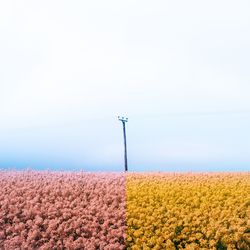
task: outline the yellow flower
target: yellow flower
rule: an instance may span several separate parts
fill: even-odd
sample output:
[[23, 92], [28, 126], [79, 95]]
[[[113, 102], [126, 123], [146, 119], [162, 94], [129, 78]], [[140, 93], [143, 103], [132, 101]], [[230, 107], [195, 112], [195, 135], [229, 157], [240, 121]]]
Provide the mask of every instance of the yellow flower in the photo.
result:
[[139, 230], [137, 230], [132, 234], [136, 237], [140, 237], [142, 234], [143, 233]]
[[133, 240], [132, 239], [129, 235], [127, 238], [127, 242], [128, 240], [129, 242]]
[[249, 226], [247, 212], [246, 200], [250, 199], [249, 191], [250, 187], [250, 173], [245, 173], [175, 174], [165, 174], [161, 173], [143, 174], [133, 174], [127, 173], [126, 193], [127, 207], [126, 211], [127, 221], [127, 240], [129, 249], [146, 249], [150, 248], [159, 249], [175, 249], [175, 243], [179, 249], [183, 249], [184, 245], [188, 249], [215, 249], [217, 244], [221, 244], [229, 248], [236, 244], [238, 246], [245, 247], [243, 239], [244, 233]]

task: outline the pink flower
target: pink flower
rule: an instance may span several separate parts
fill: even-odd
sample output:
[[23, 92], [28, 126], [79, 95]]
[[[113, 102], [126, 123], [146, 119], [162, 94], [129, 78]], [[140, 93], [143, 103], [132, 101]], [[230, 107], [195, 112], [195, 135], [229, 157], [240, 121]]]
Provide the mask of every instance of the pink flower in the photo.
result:
[[[102, 173], [98, 174], [62, 172], [23, 171], [2, 171], [0, 175], [0, 228], [0, 250], [5, 246], [11, 245], [13, 250], [21, 241], [20, 249], [60, 249], [68, 246], [68, 249], [78, 249], [84, 247], [89, 250], [98, 248], [103, 249], [111, 244], [120, 249], [118, 245], [119, 239], [125, 231], [125, 183], [123, 174], [106, 174]], [[124, 247], [124, 241], [119, 245]], [[121, 231], [116, 231], [118, 227]]]

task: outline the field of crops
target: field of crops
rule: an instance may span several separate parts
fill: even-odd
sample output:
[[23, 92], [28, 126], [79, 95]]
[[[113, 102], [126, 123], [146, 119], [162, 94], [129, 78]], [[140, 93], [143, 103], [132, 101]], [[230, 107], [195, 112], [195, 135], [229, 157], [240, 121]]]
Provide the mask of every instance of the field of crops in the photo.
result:
[[114, 250], [125, 249], [221, 249], [250, 249], [250, 173], [213, 173], [187, 174], [167, 173], [96, 173], [74, 172], [24, 171], [0, 171], [0, 249], [70, 249], [74, 250], [81, 249], [91, 250], [98, 249]]
[[49, 172], [45, 173], [41, 172], [29, 171], [31, 172], [0, 172], [0, 249], [48, 249], [86, 249], [90, 250], [95, 249], [124, 249], [125, 243], [125, 179], [123, 174], [97, 174], [75, 173]]
[[131, 174], [127, 176], [126, 188], [127, 206], [126, 214], [127, 226], [126, 237], [128, 249], [219, 249], [250, 249], [250, 175], [246, 173], [239, 173], [237, 174]]

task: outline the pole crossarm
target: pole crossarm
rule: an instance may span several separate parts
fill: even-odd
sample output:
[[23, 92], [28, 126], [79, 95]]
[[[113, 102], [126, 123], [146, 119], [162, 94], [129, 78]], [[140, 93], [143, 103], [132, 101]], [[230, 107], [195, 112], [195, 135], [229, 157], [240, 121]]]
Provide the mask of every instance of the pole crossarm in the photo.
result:
[[123, 122], [128, 122], [128, 118], [123, 117], [119, 116], [118, 115], [118, 119]]

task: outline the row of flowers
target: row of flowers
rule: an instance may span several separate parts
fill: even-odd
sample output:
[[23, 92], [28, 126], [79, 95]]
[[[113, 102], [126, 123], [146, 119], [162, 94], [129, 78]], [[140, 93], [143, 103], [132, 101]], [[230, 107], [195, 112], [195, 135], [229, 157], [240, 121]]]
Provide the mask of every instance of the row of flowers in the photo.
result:
[[23, 172], [13, 171], [0, 171], [0, 249], [77, 249], [115, 249], [113, 250], [125, 249], [125, 176], [122, 174], [93, 174], [81, 172], [76, 173], [64, 172], [49, 172], [27, 171]]
[[250, 243], [250, 173], [239, 173], [175, 174], [177, 173], [169, 174], [128, 174], [126, 181], [126, 201], [127, 207], [126, 212], [127, 234], [126, 238], [128, 249], [171, 249], [249, 249]]

